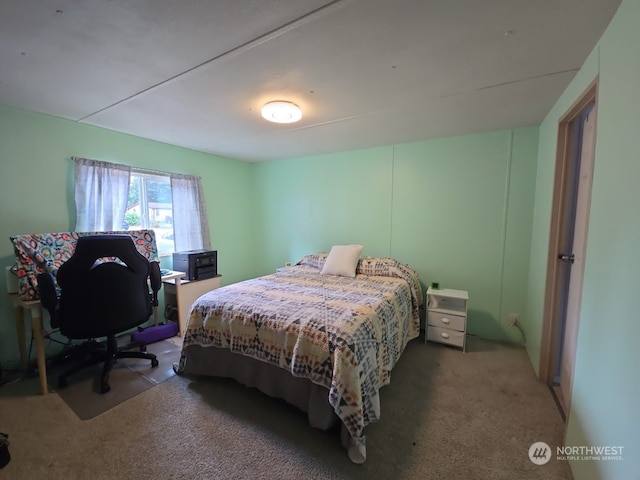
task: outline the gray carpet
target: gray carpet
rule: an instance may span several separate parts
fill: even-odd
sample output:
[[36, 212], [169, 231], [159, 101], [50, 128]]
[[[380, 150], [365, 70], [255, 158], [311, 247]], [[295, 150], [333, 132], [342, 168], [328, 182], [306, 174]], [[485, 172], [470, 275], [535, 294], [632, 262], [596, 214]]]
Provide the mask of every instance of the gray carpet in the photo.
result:
[[[310, 428], [304, 415], [281, 402], [227, 380], [176, 376], [89, 420], [81, 421], [57, 395], [5, 395], [0, 387], [0, 430], [10, 434], [12, 461], [0, 474], [0, 478], [21, 479], [328, 479], [572, 479], [567, 463], [553, 459], [543, 467], [532, 464], [527, 456], [530, 444], [543, 440], [554, 448], [562, 442], [563, 423], [548, 389], [536, 379], [523, 348], [470, 337], [467, 353], [435, 344], [424, 345], [419, 339], [411, 342], [393, 372], [391, 384], [382, 390], [382, 420], [367, 427], [368, 457], [364, 465], [353, 465], [340, 445], [338, 430], [323, 432]], [[31, 388], [27, 383], [10, 386], [12, 390]]]

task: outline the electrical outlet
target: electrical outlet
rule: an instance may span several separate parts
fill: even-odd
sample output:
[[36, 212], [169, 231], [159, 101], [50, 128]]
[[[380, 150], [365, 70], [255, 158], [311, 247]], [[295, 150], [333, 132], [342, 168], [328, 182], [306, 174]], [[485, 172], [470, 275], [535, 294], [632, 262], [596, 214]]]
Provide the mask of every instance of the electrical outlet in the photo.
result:
[[512, 314], [509, 314], [509, 326], [517, 326], [519, 323], [519, 315], [514, 313], [510, 313]]

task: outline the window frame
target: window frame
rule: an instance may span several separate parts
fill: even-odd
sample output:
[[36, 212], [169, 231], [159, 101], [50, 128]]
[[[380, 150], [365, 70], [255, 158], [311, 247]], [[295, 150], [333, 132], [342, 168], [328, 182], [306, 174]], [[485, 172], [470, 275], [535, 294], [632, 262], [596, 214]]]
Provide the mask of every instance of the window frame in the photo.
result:
[[[154, 231], [156, 238], [156, 245], [158, 249], [158, 254], [160, 257], [171, 256], [175, 250], [175, 230], [173, 220], [173, 198], [171, 198], [171, 208], [172, 214], [171, 229], [172, 237], [171, 242], [173, 245], [170, 251], [166, 251], [161, 248], [159, 240], [161, 235], [157, 228], [151, 227], [151, 221], [147, 187], [149, 182], [168, 183], [170, 195], [172, 195], [171, 186], [171, 175], [167, 173], [136, 169], [132, 168], [130, 173], [129, 190], [135, 178], [138, 182], [138, 199], [140, 214], [140, 225], [133, 226], [129, 225], [128, 229], [134, 230], [137, 229], [146, 229]], [[127, 203], [127, 211], [130, 207], [128, 201]]]

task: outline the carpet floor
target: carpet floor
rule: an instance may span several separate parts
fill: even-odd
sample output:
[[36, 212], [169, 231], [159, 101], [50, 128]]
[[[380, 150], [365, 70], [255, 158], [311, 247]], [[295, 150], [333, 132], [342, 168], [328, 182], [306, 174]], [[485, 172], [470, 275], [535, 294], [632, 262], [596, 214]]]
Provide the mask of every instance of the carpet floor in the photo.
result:
[[[0, 430], [10, 434], [12, 462], [0, 472], [0, 478], [17, 479], [258, 479], [464, 479], [547, 480], [572, 479], [568, 463], [554, 458], [545, 465], [535, 465], [528, 459], [529, 446], [542, 440], [554, 448], [563, 442], [564, 425], [548, 388], [537, 380], [526, 353], [521, 347], [469, 337], [467, 354], [439, 344], [424, 344], [421, 338], [410, 342], [392, 374], [391, 384], [381, 390], [382, 419], [367, 427], [367, 461], [362, 465], [352, 464], [340, 444], [338, 430], [318, 431], [309, 426], [305, 415], [281, 402], [226, 379], [175, 376], [88, 420], [82, 421], [58, 395], [17, 394], [5, 395], [0, 387]], [[28, 381], [19, 388], [33, 392]]]

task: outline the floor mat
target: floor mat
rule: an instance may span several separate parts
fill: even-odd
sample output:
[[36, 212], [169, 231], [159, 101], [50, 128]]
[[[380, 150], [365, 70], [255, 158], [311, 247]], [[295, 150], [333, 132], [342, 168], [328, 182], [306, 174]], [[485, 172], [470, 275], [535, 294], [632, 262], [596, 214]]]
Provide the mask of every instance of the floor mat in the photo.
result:
[[[92, 418], [174, 376], [173, 366], [179, 359], [181, 347], [171, 340], [165, 340], [147, 345], [147, 352], [153, 353], [158, 357], [159, 367], [152, 368], [150, 360], [143, 359], [118, 359], [110, 375], [109, 383], [111, 387], [110, 391], [104, 394], [99, 393], [99, 387], [102, 364], [87, 368], [70, 377], [68, 386], [54, 390], [76, 414], [80, 419], [85, 420]], [[53, 374], [50, 380], [50, 385], [57, 386], [57, 377]]]

